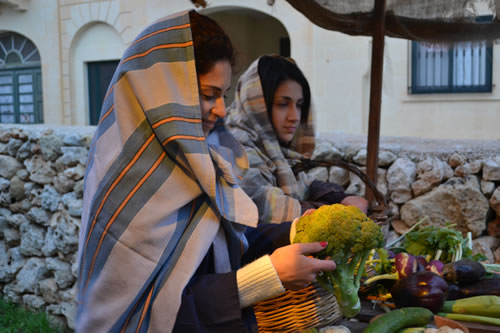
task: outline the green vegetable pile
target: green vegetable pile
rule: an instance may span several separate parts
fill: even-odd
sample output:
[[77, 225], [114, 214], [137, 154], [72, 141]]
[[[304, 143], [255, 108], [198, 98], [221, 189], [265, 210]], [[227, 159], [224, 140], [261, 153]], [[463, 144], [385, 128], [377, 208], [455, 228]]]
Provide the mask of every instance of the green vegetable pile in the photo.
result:
[[429, 256], [438, 259], [444, 263], [454, 262], [464, 258], [468, 258], [477, 261], [481, 259], [481, 255], [473, 255], [470, 242], [471, 244], [470, 232], [467, 237], [463, 237], [461, 232], [453, 227], [455, 226], [450, 224], [444, 227], [428, 226], [420, 227], [407, 233], [405, 236], [401, 246], [406, 252], [416, 256]]
[[346, 206], [339, 204], [322, 206], [311, 214], [300, 218], [294, 225], [295, 229], [295, 235], [292, 243], [302, 243], [328, 241], [328, 247], [314, 255], [320, 259], [329, 258], [335, 261], [337, 266], [334, 272], [324, 272], [317, 277], [317, 281], [321, 286], [335, 295], [340, 309], [344, 316], [352, 317], [359, 313], [361, 307], [358, 292], [360, 285], [360, 280], [364, 272], [364, 265], [372, 249], [381, 248], [384, 243], [383, 234], [380, 227], [366, 216], [361, 210], [354, 206]]

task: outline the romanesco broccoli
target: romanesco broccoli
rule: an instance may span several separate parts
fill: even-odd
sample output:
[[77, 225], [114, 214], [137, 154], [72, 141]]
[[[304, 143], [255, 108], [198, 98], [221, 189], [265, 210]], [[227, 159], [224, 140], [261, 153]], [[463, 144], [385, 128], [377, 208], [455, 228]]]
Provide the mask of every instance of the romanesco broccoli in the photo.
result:
[[368, 257], [371, 250], [382, 247], [384, 242], [383, 234], [380, 227], [366, 216], [361, 210], [354, 206], [346, 206], [339, 204], [321, 206], [310, 215], [300, 217], [293, 225], [291, 237], [293, 243], [302, 243], [328, 241], [328, 247], [313, 256], [321, 259], [329, 258], [335, 261], [337, 266], [334, 272], [322, 272], [317, 278], [318, 283], [335, 295], [341, 311], [346, 317], [354, 317], [360, 310], [360, 301], [358, 295], [361, 277], [364, 273], [364, 264]]

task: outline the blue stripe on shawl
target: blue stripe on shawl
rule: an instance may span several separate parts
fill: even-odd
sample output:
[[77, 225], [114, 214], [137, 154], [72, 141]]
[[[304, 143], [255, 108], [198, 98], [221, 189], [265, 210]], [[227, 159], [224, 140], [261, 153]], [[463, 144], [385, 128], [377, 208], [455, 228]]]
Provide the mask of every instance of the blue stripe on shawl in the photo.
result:
[[[146, 115], [152, 125], [173, 117], [180, 117], [187, 120], [176, 120], [164, 123], [155, 128], [155, 132], [160, 142], [163, 142], [177, 133], [183, 133], [183, 135], [191, 136], [199, 138], [204, 138], [203, 132], [202, 132], [198, 106], [187, 106], [174, 103], [170, 103], [147, 111]], [[193, 141], [189, 139], [181, 139], [184, 145], [188, 145], [191, 153], [208, 153], [204, 145], [200, 145], [198, 141]], [[195, 120], [199, 123], [192, 123], [188, 120]]]
[[[113, 162], [100, 182], [95, 194], [91, 205], [92, 207], [88, 217], [91, 222], [94, 218], [100, 202], [102, 202], [103, 198], [113, 182], [120, 173], [121, 170], [133, 159], [135, 155], [144, 144], [153, 132], [148, 122], [145, 119], [130, 136], [125, 143], [118, 157]], [[86, 170], [90, 170], [89, 166]]]
[[[203, 216], [209, 207], [206, 201], [201, 198], [196, 201], [188, 204], [179, 210], [176, 216], [169, 218], [172, 222], [177, 223], [176, 229], [156, 267], [145, 283], [139, 294], [135, 297], [133, 302], [116, 322], [110, 332], [120, 332], [124, 324], [129, 320], [128, 328], [135, 330], [139, 322], [149, 292], [153, 286], [154, 290], [150, 304], [152, 305], [159, 292], [171, 273], [186, 244]], [[197, 214], [190, 216], [193, 209], [193, 204], [195, 205], [194, 210]], [[150, 312], [151, 306], [146, 312]]]
[[209, 135], [207, 139], [207, 144], [215, 149], [219, 155], [223, 157], [227, 161], [231, 161], [232, 169], [240, 174], [241, 174], [247, 170], [243, 169], [235, 163], [235, 160], [241, 158], [246, 158], [246, 153], [244, 149], [237, 141], [231, 133], [225, 128], [223, 124], [223, 120], [221, 118], [216, 124], [212, 133], [214, 135]]
[[[136, 185], [151, 168], [163, 151], [159, 144], [156, 142], [148, 146], [143, 155], [147, 158], [139, 158], [112, 191], [112, 200], [106, 200], [97, 218], [94, 230], [90, 236], [87, 247], [95, 249], [98, 245], [100, 240], [102, 231], [123, 202]], [[110, 228], [102, 245], [99, 255], [106, 254], [105, 249], [106, 244], [110, 245], [110, 250], [137, 213], [169, 176], [174, 166], [172, 163], [165, 163], [165, 159], [156, 170], [149, 176], [147, 181], [143, 184], [128, 202], [124, 208], [119, 214]], [[155, 182], [149, 183], [153, 175], [159, 172], [160, 169], [163, 173], [162, 177]], [[97, 201], [93, 208], [93, 214], [89, 216], [89, 221], [93, 221], [97, 208], [101, 203], [101, 201]], [[99, 273], [97, 262], [93, 270], [93, 275]], [[147, 194], [140, 190], [148, 188]], [[92, 259], [86, 256], [87, 261]], [[107, 237], [112, 234], [114, 237]], [[104, 261], [100, 263], [104, 266]], [[111, 185], [112, 182], [107, 184]]]
[[[199, 106], [189, 106], [176, 103], [170, 103], [165, 105], [164, 105], [148, 110], [146, 114], [151, 123], [154, 124], [164, 119], [171, 117], [179, 117], [195, 119], [200, 120], [199, 113], [200, 115]], [[156, 129], [157, 133], [160, 129]]]
[[92, 143], [90, 147], [87, 159], [87, 166], [84, 177], [87, 177], [87, 174], [94, 164], [94, 155], [96, 147], [95, 143], [96, 143], [99, 138], [111, 127], [116, 120], [115, 112], [111, 112], [97, 128], [93, 138]]
[[[133, 197], [117, 217], [117, 218], [108, 231], [107, 235], [105, 237], [99, 252], [99, 256], [108, 257], [116, 243], [130, 223], [133, 218], [142, 208], [168, 177], [173, 168], [172, 167], [172, 163], [161, 163], [139, 190], [135, 193]], [[105, 261], [96, 261], [96, 262], [93, 268], [92, 276], [97, 278], [105, 264]], [[177, 222], [174, 220], [170, 219], [170, 221], [158, 221], [158, 225], [166, 225]], [[99, 240], [96, 236], [96, 245]], [[95, 244], [89, 244], [89, 246], [93, 246]], [[121, 204], [121, 201], [116, 204]], [[103, 221], [108, 221], [108, 218]], [[91, 286], [89, 282], [89, 287]]]
[[180, 47], [160, 49], [155, 50], [144, 56], [130, 60], [124, 63], [120, 63], [118, 70], [118, 80], [127, 72], [134, 70], [146, 69], [158, 63], [178, 62], [185, 61], [190, 61], [194, 59], [194, 52], [192, 46], [186, 47]]
[[[226, 214], [233, 215], [235, 214], [235, 212], [234, 197], [225, 195], [224, 188], [224, 187], [218, 185], [217, 183], [216, 197], [215, 199], [218, 207], [221, 207]], [[231, 187], [232, 185], [227, 182], [222, 175], [220, 175], [218, 171], [216, 177], [218, 177], [220, 184], [224, 184], [224, 186]]]
[[103, 101], [103, 106], [102, 104], [99, 120], [99, 126], [102, 121], [103, 121], [102, 117], [114, 106], [114, 88], [113, 86], [117, 80], [112, 79], [109, 85], [108, 90], [106, 93], [105, 99]]
[[[87, 276], [90, 270], [93, 255], [87, 254], [87, 249], [94, 249], [98, 246], [102, 231], [109, 220], [123, 200], [142, 177], [151, 167], [158, 157], [162, 152], [161, 146], [154, 140], [149, 146], [143, 154], [149, 155], [149, 157], [143, 158], [139, 158], [127, 174], [116, 186], [113, 190], [112, 200], [107, 200], [104, 204], [90, 236], [89, 235], [91, 223], [95, 218], [96, 212], [110, 187], [125, 165], [131, 160], [138, 149], [139, 143], [142, 145], [146, 140], [139, 135], [143, 134], [140, 130], [127, 141], [131, 149], [123, 149], [121, 155], [115, 160], [110, 168], [111, 173], [109, 171], [99, 184], [99, 187], [94, 198], [88, 218], [89, 223], [85, 237], [83, 240], [88, 242], [86, 249], [82, 253], [82, 259], [85, 255], [85, 262], [82, 262], [81, 270], [79, 275], [82, 280], [81, 283], [86, 284], [89, 277]], [[129, 224], [118, 223], [114, 222], [113, 226], [120, 224], [124, 230]], [[114, 235], [118, 238], [123, 231], [114, 231]], [[98, 266], [97, 262], [93, 269], [94, 276], [99, 265]], [[159, 182], [152, 185], [155, 188], [163, 183]], [[170, 173], [161, 168], [165, 174], [166, 178]], [[151, 158], [154, 154], [157, 158]], [[101, 247], [101, 252], [105, 249]], [[123, 216], [123, 210], [120, 215]], [[136, 211], [130, 218], [136, 214]], [[134, 140], [134, 138], [142, 140]], [[120, 216], [116, 219], [119, 220]]]

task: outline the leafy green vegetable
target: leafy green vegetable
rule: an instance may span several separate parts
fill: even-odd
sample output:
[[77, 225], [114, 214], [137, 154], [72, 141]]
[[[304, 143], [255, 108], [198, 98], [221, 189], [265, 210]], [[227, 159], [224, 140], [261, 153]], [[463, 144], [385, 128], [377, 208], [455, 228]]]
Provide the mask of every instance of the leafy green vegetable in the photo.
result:
[[459, 230], [455, 229], [455, 225], [448, 224], [444, 227], [430, 226], [420, 227], [406, 234], [401, 246], [408, 253], [415, 255], [429, 256], [434, 257], [438, 250], [443, 251], [439, 259], [444, 263], [446, 263], [459, 260], [463, 258], [468, 258], [475, 261], [483, 260], [486, 258], [481, 254], [473, 254], [469, 238], [463, 236]]
[[387, 250], [383, 248], [378, 248], [380, 249], [376, 249], [376, 251], [380, 260], [376, 263], [375, 268], [374, 268], [377, 273], [381, 274], [388, 273], [392, 272], [394, 264], [394, 260], [389, 259], [389, 254]]

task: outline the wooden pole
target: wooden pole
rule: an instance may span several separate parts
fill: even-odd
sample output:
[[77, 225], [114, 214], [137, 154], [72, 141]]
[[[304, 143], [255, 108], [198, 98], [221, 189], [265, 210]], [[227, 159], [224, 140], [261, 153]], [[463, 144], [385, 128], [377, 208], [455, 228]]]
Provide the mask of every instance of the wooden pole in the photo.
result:
[[[368, 128], [367, 151], [367, 176], [377, 185], [377, 169], [380, 134], [380, 119], [382, 96], [383, 62], [384, 58], [385, 15], [386, 0], [375, 0], [374, 9], [374, 19], [372, 45], [370, 85], [369, 119]], [[365, 197], [370, 204], [373, 201], [374, 195], [370, 189], [366, 186]]]

